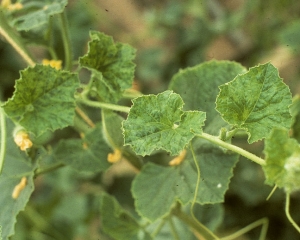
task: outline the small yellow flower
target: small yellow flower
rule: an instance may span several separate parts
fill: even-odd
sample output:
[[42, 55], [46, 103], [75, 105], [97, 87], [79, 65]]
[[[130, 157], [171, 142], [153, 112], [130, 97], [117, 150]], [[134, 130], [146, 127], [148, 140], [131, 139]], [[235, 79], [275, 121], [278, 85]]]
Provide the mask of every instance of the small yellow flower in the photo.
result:
[[186, 150], [184, 149], [180, 154], [169, 162], [169, 165], [172, 166], [176, 166], [180, 164], [181, 164], [184, 159], [186, 155]]
[[43, 65], [49, 65], [54, 68], [58, 70], [62, 68], [62, 61], [60, 60], [53, 60], [43, 59], [42, 62]]
[[108, 162], [113, 163], [115, 163], [121, 160], [122, 158], [122, 153], [119, 149], [115, 149], [114, 152], [115, 153], [109, 153], [107, 158]]
[[17, 146], [19, 146], [22, 151], [24, 151], [29, 148], [31, 148], [33, 144], [29, 137], [28, 133], [24, 131], [20, 131], [16, 133], [14, 137], [14, 140]]
[[11, 0], [2, 0], [1, 5], [4, 8], [6, 8], [11, 11], [19, 10], [23, 8], [23, 5], [21, 3], [17, 3], [13, 4], [12, 5]]
[[22, 178], [20, 182], [20, 183], [15, 186], [13, 191], [12, 193], [12, 197], [13, 199], [17, 199], [19, 196], [21, 192], [26, 186], [27, 182], [27, 178], [26, 177], [22, 177]]

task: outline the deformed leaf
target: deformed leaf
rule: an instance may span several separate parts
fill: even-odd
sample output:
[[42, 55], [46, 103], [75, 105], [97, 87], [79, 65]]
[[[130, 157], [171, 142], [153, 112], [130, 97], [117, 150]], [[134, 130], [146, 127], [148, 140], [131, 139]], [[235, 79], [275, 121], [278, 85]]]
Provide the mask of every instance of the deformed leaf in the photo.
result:
[[67, 0], [42, 0], [44, 1], [39, 0], [34, 2], [33, 0], [31, 4], [24, 4], [23, 7], [16, 18], [14, 19], [13, 24], [15, 25], [16, 29], [20, 31], [21, 30], [27, 31], [40, 26], [44, 24], [48, 23], [50, 15], [51, 16], [63, 12], [68, 2]]
[[250, 69], [247, 73], [239, 75], [232, 81], [221, 86], [220, 87], [220, 91], [216, 103], [216, 108], [220, 113], [225, 121], [234, 126], [245, 129], [248, 133], [248, 142], [252, 143], [266, 137], [274, 127], [282, 127], [289, 129], [292, 121], [289, 107], [292, 103], [292, 98], [291, 93], [287, 85], [283, 83], [282, 79], [278, 76], [278, 71], [270, 62]]
[[103, 137], [101, 125], [99, 125], [86, 135], [84, 139], [64, 139], [60, 141], [57, 147], [54, 152], [56, 159], [70, 166], [78, 171], [83, 172], [97, 172], [104, 171], [108, 169], [110, 165], [107, 160], [107, 155], [112, 151], [106, 143]]
[[[36, 167], [26, 155], [26, 154], [19, 149], [14, 142], [12, 136], [7, 138], [7, 146], [4, 166], [3, 171], [0, 176], [0, 187], [1, 191], [0, 198], [0, 226], [3, 228], [0, 228], [0, 238], [2, 237], [3, 240], [7, 240], [10, 235], [11, 237], [14, 233], [14, 227], [16, 222], [16, 218], [20, 211], [23, 211], [34, 189], [34, 185], [33, 180], [34, 174], [33, 174]], [[19, 184], [22, 177], [26, 177], [27, 182], [25, 187], [19, 193], [18, 197], [15, 199], [12, 198], [12, 194], [15, 186]], [[8, 123], [8, 132], [13, 132], [13, 125], [10, 120]]]
[[133, 62], [135, 55], [135, 49], [128, 45], [120, 43], [114, 43], [112, 38], [102, 33], [91, 30], [90, 34], [91, 40], [89, 43], [89, 51], [85, 56], [81, 57], [79, 61], [82, 66], [92, 71], [92, 75], [91, 80], [96, 88], [99, 96], [103, 101], [110, 102], [115, 102], [120, 99], [124, 90], [131, 87], [134, 75], [135, 64]]
[[48, 129], [53, 131], [73, 124], [73, 120], [75, 112], [75, 103], [74, 94], [76, 89], [79, 85], [79, 81], [77, 75], [65, 71], [57, 70], [49, 66], [36, 65], [35, 67], [26, 69], [21, 72], [21, 78], [16, 81], [14, 96], [8, 100], [3, 106], [5, 111], [9, 117], [16, 121], [26, 129], [36, 135], [40, 135]]
[[123, 209], [116, 200], [116, 199], [112, 197], [107, 194], [103, 194], [101, 198], [101, 206], [100, 206], [102, 225], [103, 229], [106, 233], [112, 237], [117, 240], [148, 240], [152, 239], [150, 235], [141, 227], [135, 218]]
[[[197, 172], [191, 152], [189, 150], [186, 158], [181, 164], [175, 167], [167, 167], [158, 165], [150, 162], [145, 165], [134, 180], [132, 186], [132, 193], [135, 200], [136, 209], [140, 215], [152, 221], [167, 215], [178, 200], [184, 205], [189, 203], [193, 200], [197, 179]], [[196, 201], [201, 204], [213, 204], [223, 202], [225, 193], [228, 188], [229, 182], [233, 174], [232, 170], [238, 159], [238, 155], [234, 154], [225, 154], [222, 150], [210, 143], [197, 139], [193, 144], [199, 147], [195, 150], [197, 161], [201, 170], [201, 180]]]
[[179, 154], [192, 139], [197, 134], [201, 134], [205, 119], [205, 113], [198, 111], [182, 111], [183, 102], [180, 96], [170, 91], [166, 91], [160, 94], [144, 96], [134, 99], [132, 108], [130, 110], [127, 120], [123, 122], [125, 145], [131, 145], [136, 153], [144, 156], [150, 154], [157, 149], [164, 149], [174, 155]]
[[266, 183], [271, 185], [275, 184], [279, 187], [284, 188], [288, 193], [296, 191], [300, 189], [300, 147], [298, 143], [295, 139], [289, 138], [287, 129], [280, 129], [274, 128], [269, 137], [266, 139], [265, 144], [266, 164], [263, 168], [266, 176]]

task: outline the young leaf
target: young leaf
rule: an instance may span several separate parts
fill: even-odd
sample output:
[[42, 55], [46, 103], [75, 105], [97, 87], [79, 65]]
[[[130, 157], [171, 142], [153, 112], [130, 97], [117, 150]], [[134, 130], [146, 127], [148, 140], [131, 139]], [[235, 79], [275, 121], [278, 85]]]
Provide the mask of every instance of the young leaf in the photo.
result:
[[73, 119], [75, 112], [75, 103], [74, 94], [76, 89], [79, 85], [79, 81], [76, 74], [72, 74], [66, 71], [57, 70], [49, 66], [36, 65], [35, 67], [26, 69], [21, 72], [21, 78], [16, 81], [14, 96], [8, 100], [3, 106], [4, 109], [8, 116], [21, 125], [27, 130], [38, 136], [48, 129], [53, 131], [73, 124]]
[[123, 91], [131, 87], [134, 75], [135, 64], [132, 62], [135, 56], [135, 49], [128, 45], [120, 43], [114, 43], [112, 38], [102, 33], [94, 31], [90, 31], [90, 36], [92, 40], [89, 43], [89, 52], [79, 60], [81, 66], [91, 70], [92, 74], [91, 81], [93, 81], [99, 96], [103, 101], [110, 102], [115, 102], [120, 99]]
[[284, 188], [286, 192], [290, 193], [296, 191], [300, 189], [300, 148], [298, 142], [294, 139], [289, 138], [287, 129], [280, 129], [274, 128], [269, 137], [266, 139], [265, 144], [266, 164], [263, 168], [266, 176], [266, 183], [271, 185], [275, 184], [279, 187]]
[[40, 26], [49, 22], [49, 17], [55, 14], [62, 13], [64, 10], [68, 2], [67, 0], [42, 0], [44, 1], [39, 1], [33, 2], [30, 4], [24, 4], [23, 7], [16, 18], [14, 19], [13, 24], [15, 25], [16, 29], [20, 31], [22, 30], [27, 31]]
[[[190, 203], [193, 199], [196, 186], [197, 177], [197, 173], [194, 162], [191, 154], [189, 150], [186, 158], [181, 164], [175, 167], [167, 167], [158, 165], [150, 162], [145, 165], [134, 180], [132, 186], [132, 193], [134, 197], [136, 209], [140, 215], [152, 221], [167, 215], [176, 201], [180, 201], [184, 205]], [[234, 154], [226, 154], [220, 149], [214, 145], [198, 138], [193, 144], [198, 146], [195, 152], [201, 171], [201, 180], [196, 201], [201, 204], [213, 204], [223, 202], [225, 193], [228, 188], [229, 182], [233, 174], [232, 170], [238, 159], [238, 155]]]
[[132, 217], [129, 213], [122, 209], [122, 208], [116, 200], [116, 199], [112, 197], [107, 194], [103, 194], [101, 198], [101, 205], [100, 207], [102, 224], [103, 230], [112, 237], [117, 240], [148, 240], [152, 239], [150, 235], [145, 231], [142, 228], [137, 221], [137, 220]]
[[83, 140], [79, 139], [75, 139], [61, 140], [58, 145], [54, 152], [56, 159], [70, 166], [78, 171], [83, 172], [95, 172], [104, 171], [108, 169], [110, 165], [107, 161], [107, 155], [112, 151], [107, 145], [103, 138], [102, 129], [101, 125], [99, 125], [85, 136]]
[[164, 149], [174, 155], [179, 154], [192, 139], [197, 134], [201, 134], [205, 119], [205, 113], [198, 111], [182, 111], [183, 102], [180, 96], [170, 91], [166, 91], [157, 95], [150, 95], [137, 98], [133, 100], [133, 105], [129, 113], [127, 120], [123, 122], [125, 145], [131, 145], [136, 153], [144, 156], [150, 154], [157, 149]]
[[[34, 189], [33, 177], [33, 173], [36, 167], [26, 155], [26, 154], [19, 149], [14, 142], [12, 136], [7, 138], [7, 145], [4, 168], [2, 173], [0, 176], [0, 187], [1, 191], [0, 198], [0, 204], [1, 208], [0, 215], [0, 225], [2, 229], [0, 227], [0, 238], [6, 239], [14, 234], [14, 227], [16, 222], [16, 218], [20, 211], [23, 211]], [[19, 196], [15, 199], [12, 198], [12, 194], [15, 186], [19, 184], [21, 179], [24, 175], [26, 178], [27, 182], [24, 188], [19, 192]], [[13, 132], [13, 124], [10, 120], [8, 123], [8, 132]]]
[[289, 111], [289, 107], [292, 103], [292, 99], [290, 91], [287, 85], [285, 85], [279, 76], [278, 71], [274, 66], [268, 63], [251, 68], [247, 73], [238, 76], [232, 81], [221, 86], [220, 87], [220, 91], [216, 103], [216, 110], [220, 112], [224, 120], [237, 127], [245, 129], [248, 133], [248, 142], [252, 143], [266, 137], [274, 127], [283, 127], [289, 129], [291, 124], [291, 116]]

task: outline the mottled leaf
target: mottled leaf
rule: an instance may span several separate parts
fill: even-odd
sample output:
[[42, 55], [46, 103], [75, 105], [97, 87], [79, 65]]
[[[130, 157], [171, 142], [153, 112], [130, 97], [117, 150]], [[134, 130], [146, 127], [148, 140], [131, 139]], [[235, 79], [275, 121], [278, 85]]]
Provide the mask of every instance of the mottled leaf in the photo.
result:
[[164, 149], [174, 155], [180, 153], [196, 134], [201, 134], [205, 119], [205, 113], [198, 111], [182, 111], [183, 102], [180, 96], [170, 91], [166, 91], [160, 94], [144, 96], [134, 99], [132, 108], [130, 110], [127, 120], [123, 122], [125, 145], [131, 145], [136, 153], [144, 156], [150, 154], [157, 149]]
[[220, 91], [216, 103], [216, 108], [220, 113], [225, 121], [234, 126], [245, 129], [249, 135], [248, 142], [251, 143], [267, 137], [273, 127], [283, 127], [289, 129], [291, 125], [291, 115], [289, 111], [289, 107], [292, 103], [292, 99], [290, 91], [287, 85], [285, 85], [279, 76], [278, 71], [274, 66], [268, 63], [251, 68], [247, 73], [238, 76], [232, 81], [221, 86], [220, 87]]
[[92, 71], [92, 75], [91, 80], [96, 88], [99, 96], [103, 101], [110, 102], [115, 102], [120, 99], [124, 90], [131, 87], [134, 75], [135, 64], [133, 62], [135, 55], [135, 50], [131, 46], [120, 43], [114, 43], [112, 38], [102, 33], [91, 30], [90, 34], [91, 40], [89, 43], [89, 50], [87, 54], [79, 59], [80, 65]]
[[298, 143], [295, 139], [289, 138], [287, 129], [273, 129], [269, 137], [266, 139], [265, 144], [266, 164], [263, 168], [266, 176], [266, 183], [273, 185], [275, 184], [279, 187], [284, 188], [288, 193], [296, 191], [300, 189], [300, 148]]
[[48, 23], [50, 16], [63, 12], [68, 2], [67, 0], [40, 0], [38, 1], [33, 1], [26, 3], [23, 4], [23, 9], [20, 10], [18, 16], [14, 19], [13, 23], [17, 29], [18, 31], [22, 30], [27, 31], [31, 29], [39, 27], [44, 24]]
[[21, 78], [16, 81], [14, 96], [8, 100], [3, 106], [5, 111], [9, 117], [16, 121], [26, 129], [36, 135], [40, 135], [48, 129], [53, 131], [73, 124], [73, 120], [75, 112], [75, 103], [74, 94], [76, 89], [79, 85], [79, 81], [77, 75], [65, 71], [57, 70], [49, 66], [36, 65], [34, 68], [29, 67], [21, 72]]

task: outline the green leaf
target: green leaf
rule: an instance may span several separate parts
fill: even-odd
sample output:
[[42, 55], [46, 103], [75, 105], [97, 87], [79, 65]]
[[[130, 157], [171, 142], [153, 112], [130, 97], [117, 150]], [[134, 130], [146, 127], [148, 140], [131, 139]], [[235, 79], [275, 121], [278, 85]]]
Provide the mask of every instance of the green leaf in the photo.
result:
[[104, 171], [108, 169], [110, 165], [107, 160], [107, 156], [111, 151], [103, 138], [102, 129], [101, 125], [98, 125], [82, 139], [64, 139], [60, 141], [57, 147], [54, 152], [56, 159], [70, 166], [76, 170], [80, 172], [95, 172]]
[[44, 24], [48, 23], [50, 16], [63, 12], [68, 2], [67, 0], [46, 0], [42, 1], [40, 0], [38, 1], [31, 1], [30, 3], [26, 3], [22, 6], [24, 8], [19, 11], [19, 15], [14, 19], [13, 23], [17, 30], [21, 31], [22, 30], [27, 31], [40, 26]]
[[286, 192], [292, 192], [296, 191], [300, 189], [300, 147], [297, 141], [294, 139], [289, 138], [287, 129], [276, 129], [271, 132], [270, 136], [266, 139], [265, 144], [266, 164], [263, 168], [266, 176], [266, 183], [271, 185], [275, 184], [279, 187], [284, 188]]
[[267, 137], [273, 127], [283, 127], [289, 129], [291, 125], [291, 116], [289, 111], [289, 107], [292, 103], [292, 99], [290, 91], [287, 85], [285, 85], [279, 76], [278, 71], [274, 66], [268, 63], [251, 68], [247, 73], [238, 76], [232, 81], [221, 86], [220, 87], [220, 92], [216, 102], [216, 108], [221, 114], [224, 120], [230, 124], [246, 130], [248, 134], [248, 142], [251, 143]]
[[21, 72], [21, 78], [16, 81], [14, 96], [6, 102], [3, 107], [8, 116], [28, 130], [38, 136], [48, 129], [53, 131], [57, 129], [72, 125], [75, 112], [75, 103], [74, 94], [76, 89], [79, 85], [79, 81], [76, 74], [72, 74], [66, 71], [57, 70], [49, 66], [36, 65], [35, 67], [26, 69]]
[[122, 122], [124, 119], [120, 116], [112, 111], [108, 110], [102, 110], [102, 119], [104, 138], [110, 147], [114, 149], [118, 149], [122, 151], [122, 156], [123, 156], [134, 166], [138, 169], [141, 169], [142, 165], [142, 161], [139, 156], [138, 156], [133, 152], [129, 146], [124, 146], [124, 140], [122, 130]]
[[220, 115], [215, 109], [215, 102], [219, 91], [218, 86], [232, 80], [234, 78], [241, 73], [246, 72], [246, 69], [238, 63], [227, 61], [217, 61], [213, 60], [213, 61], [206, 62], [193, 67], [181, 70], [173, 76], [169, 88], [181, 96], [185, 104], [183, 108], [185, 110], [200, 110], [206, 112], [206, 118], [207, 116], [206, 124], [204, 128], [205, 132], [213, 134], [218, 134], [219, 129], [227, 125], [220, 116]]
[[180, 96], [170, 91], [166, 91], [160, 94], [144, 96], [137, 98], [133, 100], [133, 105], [129, 112], [127, 120], [123, 122], [125, 145], [131, 145], [136, 153], [144, 156], [150, 154], [157, 149], [164, 149], [174, 155], [180, 153], [196, 134], [201, 134], [205, 119], [205, 113], [198, 111], [182, 111], [183, 102]]
[[[134, 197], [136, 209], [140, 215], [152, 221], [167, 215], [170, 211], [172, 207], [178, 201], [185, 205], [189, 203], [193, 200], [197, 179], [197, 173], [194, 162], [192, 158], [192, 154], [188, 151], [186, 158], [181, 164], [175, 167], [168, 167], [157, 165], [152, 163], [148, 163], [143, 167], [141, 171], [134, 180], [132, 186], [132, 193]], [[225, 154], [221, 149], [198, 138], [193, 145], [199, 146], [195, 151], [197, 160], [201, 170], [201, 180], [196, 201], [201, 204], [211, 204], [223, 202], [225, 193], [228, 188], [229, 181], [233, 174], [232, 170], [238, 159], [237, 154]]]
[[[16, 222], [16, 218], [20, 211], [23, 211], [34, 189], [33, 177], [33, 173], [36, 167], [26, 155], [26, 154], [19, 149], [14, 142], [12, 136], [7, 137], [7, 147], [6, 151], [5, 162], [2, 174], [0, 176], [0, 187], [1, 191], [0, 198], [0, 204], [1, 208], [0, 215], [0, 225], [2, 228], [2, 233], [0, 227], [0, 239], [2, 236], [3, 240], [7, 240], [10, 235], [11, 237], [14, 233], [14, 227]], [[18, 199], [13, 199], [12, 196], [13, 191], [16, 185], [20, 183], [20, 179], [25, 175], [27, 179], [27, 183], [25, 187], [20, 193]], [[13, 125], [9, 120], [8, 125], [8, 131], [10, 134], [13, 130]]]
[[119, 100], [124, 90], [131, 87], [134, 75], [135, 64], [132, 62], [135, 56], [135, 49], [128, 45], [120, 43], [114, 43], [112, 38], [102, 33], [94, 31], [90, 31], [90, 36], [92, 40], [89, 43], [89, 52], [79, 60], [81, 66], [91, 70], [92, 74], [91, 80], [96, 88], [99, 96], [103, 101], [110, 102], [115, 102]]
[[101, 205], [100, 207], [102, 224], [103, 230], [112, 237], [117, 240], [148, 240], [152, 239], [149, 234], [145, 231], [143, 229], [139, 224], [136, 219], [132, 217], [129, 213], [122, 209], [122, 208], [116, 200], [116, 199], [112, 197], [107, 194], [103, 194], [101, 198]]
[[108, 145], [112, 148], [122, 148], [124, 144], [124, 141], [122, 131], [122, 121], [125, 119], [120, 116], [112, 111], [103, 109], [101, 113], [102, 113], [102, 120], [104, 137]]

